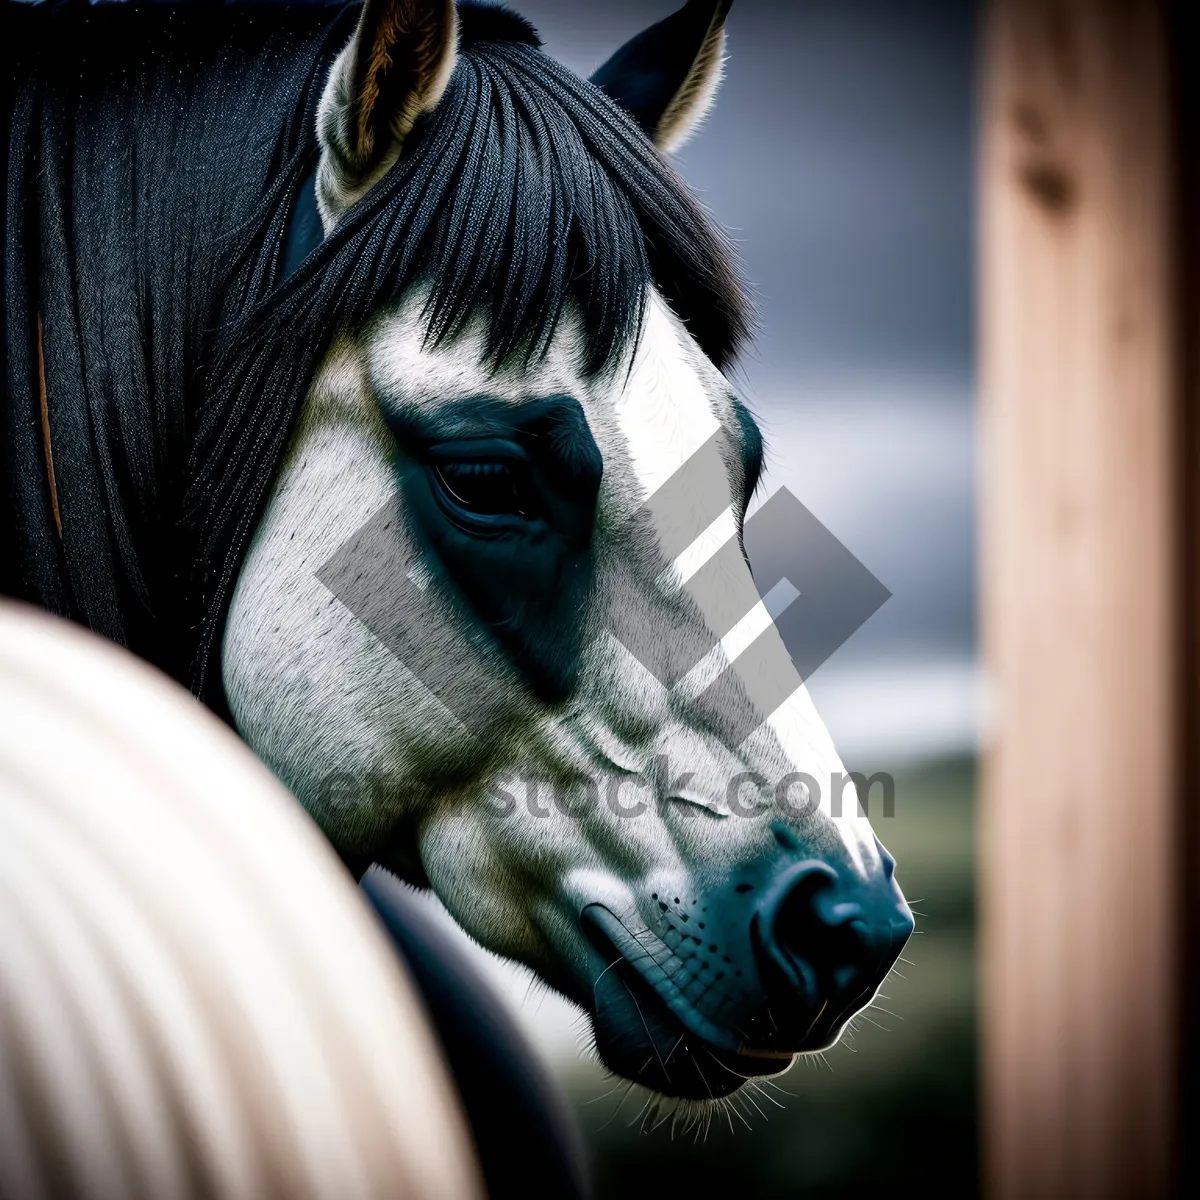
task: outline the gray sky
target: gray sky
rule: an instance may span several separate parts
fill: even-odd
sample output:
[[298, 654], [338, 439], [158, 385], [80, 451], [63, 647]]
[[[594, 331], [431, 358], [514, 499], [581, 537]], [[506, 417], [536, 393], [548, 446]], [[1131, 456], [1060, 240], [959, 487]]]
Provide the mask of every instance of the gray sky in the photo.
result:
[[[971, 161], [973, 9], [963, 0], [735, 0], [728, 24], [728, 67], [719, 101], [706, 126], [678, 157], [682, 171], [741, 245], [745, 268], [759, 298], [763, 329], [758, 349], [766, 371], [823, 374], [847, 367], [969, 373], [971, 365]], [[537, 24], [552, 54], [585, 74], [626, 38], [678, 6], [670, 0], [519, 0], [513, 5]]]

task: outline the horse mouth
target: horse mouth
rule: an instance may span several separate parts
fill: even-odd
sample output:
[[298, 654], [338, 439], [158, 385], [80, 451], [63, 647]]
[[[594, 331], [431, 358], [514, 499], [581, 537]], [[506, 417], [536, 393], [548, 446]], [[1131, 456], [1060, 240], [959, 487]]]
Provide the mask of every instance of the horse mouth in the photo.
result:
[[609, 1069], [663, 1095], [696, 1100], [719, 1099], [736, 1091], [751, 1078], [779, 1074], [792, 1063], [795, 1051], [749, 1045], [738, 1031], [720, 1024], [703, 1014], [689, 1001], [613, 913], [595, 903], [584, 910], [581, 923], [591, 945], [604, 959], [605, 965], [593, 984], [593, 1022], [597, 1051]]

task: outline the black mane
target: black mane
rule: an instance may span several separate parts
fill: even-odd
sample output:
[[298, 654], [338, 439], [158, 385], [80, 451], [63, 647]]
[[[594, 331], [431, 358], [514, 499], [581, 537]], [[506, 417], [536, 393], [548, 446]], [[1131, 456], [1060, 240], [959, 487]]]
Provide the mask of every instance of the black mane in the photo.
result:
[[[544, 352], [568, 303], [577, 306], [587, 331], [583, 368], [600, 372], [627, 350], [640, 327], [646, 286], [653, 281], [717, 365], [729, 363], [745, 333], [745, 311], [727, 243], [631, 119], [597, 90], [542, 54], [531, 26], [501, 8], [463, 4], [460, 60], [441, 105], [418, 126], [391, 173], [287, 279], [281, 277], [285, 232], [299, 186], [315, 163], [314, 112], [329, 64], [352, 30], [356, 9], [114, 7], [97, 10], [75, 3], [31, 10], [5, 1], [0, 29], [5, 147], [3, 345], [8, 399], [0, 409], [0, 590], [83, 622], [155, 662], [220, 709], [219, 639], [231, 591], [312, 377], [338, 328], [354, 328], [418, 283], [430, 285], [430, 338], [452, 339], [477, 310], [487, 313], [493, 361], [531, 360]], [[50, 430], [56, 514], [43, 432], [43, 410]], [[44, 352], [44, 408], [38, 354]]]

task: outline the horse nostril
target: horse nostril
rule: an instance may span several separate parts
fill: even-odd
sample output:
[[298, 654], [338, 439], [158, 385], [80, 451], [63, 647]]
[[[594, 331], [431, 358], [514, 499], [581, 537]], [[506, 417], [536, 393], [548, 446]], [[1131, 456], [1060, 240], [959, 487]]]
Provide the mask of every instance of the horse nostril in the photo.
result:
[[853, 983], [861, 963], [864, 926], [861, 909], [856, 903], [838, 903], [834, 891], [834, 881], [827, 872], [813, 871], [801, 876], [781, 898], [768, 934], [769, 943], [776, 954], [802, 970], [802, 963], [811, 968], [822, 991], [832, 988], [839, 991]]
[[876, 987], [891, 966], [911, 930], [911, 919], [896, 887], [887, 877], [867, 884], [856, 880], [848, 886], [830, 867], [819, 863], [795, 864], [771, 885], [759, 906], [755, 922], [759, 954], [766, 978], [787, 990], [801, 989], [810, 1003], [846, 1002]]

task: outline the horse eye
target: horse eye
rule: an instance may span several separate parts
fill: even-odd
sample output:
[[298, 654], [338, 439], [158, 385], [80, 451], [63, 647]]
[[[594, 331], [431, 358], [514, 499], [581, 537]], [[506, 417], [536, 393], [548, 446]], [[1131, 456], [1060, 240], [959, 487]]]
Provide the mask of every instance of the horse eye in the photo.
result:
[[452, 461], [435, 464], [434, 471], [438, 481], [451, 501], [473, 515], [490, 516], [516, 515], [530, 519], [536, 516], [535, 499], [526, 468], [520, 464], [492, 461]]

